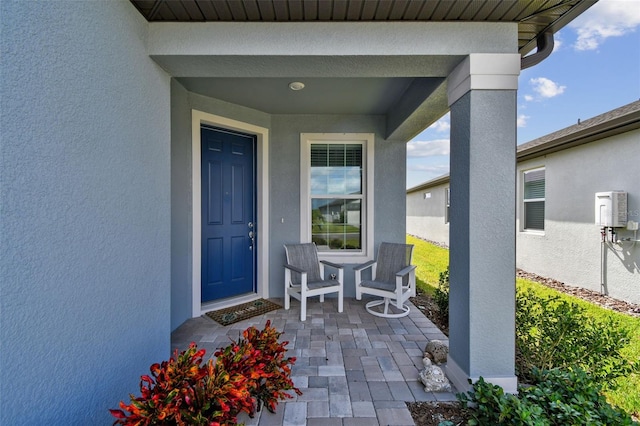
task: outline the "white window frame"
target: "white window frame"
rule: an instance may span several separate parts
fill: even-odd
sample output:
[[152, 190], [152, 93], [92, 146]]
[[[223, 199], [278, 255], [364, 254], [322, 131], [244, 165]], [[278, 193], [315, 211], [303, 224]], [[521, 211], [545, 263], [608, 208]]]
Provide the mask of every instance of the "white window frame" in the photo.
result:
[[[522, 177], [522, 183], [521, 187], [522, 193], [522, 198], [521, 227], [521, 232], [524, 232], [534, 234], [544, 235], [545, 229], [526, 228], [526, 204], [529, 202], [544, 202], [543, 223], [543, 227], [546, 227], [546, 182], [547, 178], [546, 173], [546, 166], [541, 166], [531, 169], [523, 170], [521, 175]], [[525, 176], [529, 173], [540, 171], [540, 170], [544, 170], [545, 176], [544, 180], [545, 182], [545, 198], [533, 198], [529, 199], [525, 198]]]
[[311, 230], [311, 181], [310, 177], [311, 167], [311, 144], [318, 144], [344, 143], [353, 144], [361, 144], [363, 148], [363, 163], [362, 184], [363, 194], [361, 227], [362, 249], [358, 251], [346, 251], [318, 252], [320, 259], [340, 263], [361, 263], [373, 259], [374, 221], [374, 133], [300, 133], [301, 157], [300, 168], [301, 172], [300, 179], [300, 242], [305, 243], [312, 241]]

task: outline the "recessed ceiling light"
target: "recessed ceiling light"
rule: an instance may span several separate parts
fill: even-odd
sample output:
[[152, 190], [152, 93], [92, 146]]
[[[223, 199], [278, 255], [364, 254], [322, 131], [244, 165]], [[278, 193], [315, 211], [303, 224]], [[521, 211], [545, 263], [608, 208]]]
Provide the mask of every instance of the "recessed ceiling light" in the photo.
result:
[[298, 91], [303, 89], [305, 87], [304, 83], [296, 81], [295, 82], [291, 82], [289, 85], [289, 88], [294, 91]]

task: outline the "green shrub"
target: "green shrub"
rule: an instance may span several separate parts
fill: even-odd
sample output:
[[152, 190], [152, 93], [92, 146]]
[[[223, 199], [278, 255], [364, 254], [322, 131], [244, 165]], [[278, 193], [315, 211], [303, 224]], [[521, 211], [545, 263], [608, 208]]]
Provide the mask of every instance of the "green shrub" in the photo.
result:
[[521, 387], [519, 396], [504, 393], [502, 388], [486, 382], [481, 378], [473, 385], [473, 389], [467, 394], [459, 394], [458, 398], [464, 406], [470, 409], [472, 418], [468, 425], [492, 425], [499, 424], [535, 426], [622, 425], [636, 425], [628, 414], [611, 406], [601, 394], [601, 389], [586, 372], [578, 368], [572, 368], [567, 370], [558, 369], [546, 370], [533, 369], [530, 374], [535, 384], [529, 387]]
[[449, 316], [449, 267], [447, 266], [446, 270], [439, 273], [439, 280], [438, 287], [435, 289], [433, 298], [435, 302], [438, 307], [440, 317], [448, 326]]
[[531, 291], [517, 293], [516, 326], [516, 344], [517, 350], [516, 365], [520, 378], [528, 381], [532, 379], [528, 373], [535, 368], [549, 370], [555, 368], [567, 369], [572, 366], [577, 366], [589, 373], [594, 380], [601, 384], [612, 384], [616, 378], [638, 370], [638, 363], [632, 364], [623, 357], [620, 352], [630, 341], [630, 332], [613, 320], [602, 322], [586, 315], [582, 307], [556, 296], [545, 298], [537, 295]]

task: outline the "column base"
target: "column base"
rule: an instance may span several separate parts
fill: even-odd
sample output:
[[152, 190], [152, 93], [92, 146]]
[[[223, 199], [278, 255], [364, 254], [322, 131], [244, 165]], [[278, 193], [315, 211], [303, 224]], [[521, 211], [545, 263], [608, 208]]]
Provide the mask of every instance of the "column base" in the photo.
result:
[[[458, 392], [466, 393], [472, 389], [472, 386], [469, 382], [469, 378], [474, 384], [480, 377], [471, 377], [461, 368], [457, 364], [450, 356], [447, 357], [447, 363], [444, 367], [445, 373]], [[517, 394], [518, 392], [517, 385], [518, 387], [517, 376], [486, 376], [482, 376], [485, 381], [502, 387], [505, 393]]]

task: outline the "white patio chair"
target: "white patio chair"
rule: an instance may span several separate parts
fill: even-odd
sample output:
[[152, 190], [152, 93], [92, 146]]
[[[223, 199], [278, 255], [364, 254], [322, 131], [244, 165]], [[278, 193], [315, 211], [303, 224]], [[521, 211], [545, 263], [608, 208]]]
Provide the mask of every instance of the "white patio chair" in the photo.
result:
[[[338, 292], [338, 312], [343, 312], [343, 282], [344, 275], [343, 266], [331, 262], [318, 260], [317, 247], [313, 242], [305, 244], [285, 244], [286, 261], [285, 268], [285, 309], [290, 309], [290, 297], [294, 297], [301, 302], [301, 321], [305, 321], [306, 315], [307, 299], [310, 297], [319, 296], [320, 302], [324, 302], [324, 294]], [[337, 274], [332, 274], [326, 280], [324, 270], [325, 265], [337, 270]]]
[[[411, 297], [416, 296], [415, 265], [411, 265], [413, 245], [382, 242], [379, 248], [377, 259], [355, 267], [356, 300], [361, 300], [363, 294], [378, 296], [382, 298], [368, 302], [365, 307], [370, 314], [381, 317], [390, 318], [399, 318], [409, 314], [410, 308], [405, 302]], [[362, 272], [371, 268], [371, 280], [362, 279]], [[384, 305], [383, 310], [379, 309], [380, 305]]]

